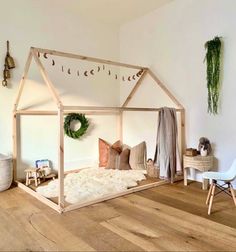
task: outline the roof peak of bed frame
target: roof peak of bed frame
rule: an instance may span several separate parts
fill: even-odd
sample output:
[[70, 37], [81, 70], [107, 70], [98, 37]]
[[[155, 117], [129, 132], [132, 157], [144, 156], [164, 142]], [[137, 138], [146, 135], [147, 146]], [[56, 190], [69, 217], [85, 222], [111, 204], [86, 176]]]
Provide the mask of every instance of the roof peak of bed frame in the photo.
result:
[[41, 48], [31, 47], [31, 50], [34, 51], [41, 53], [45, 53], [51, 55], [59, 56], [69, 58], [77, 59], [82, 60], [99, 63], [107, 64], [112, 65], [129, 68], [137, 69], [148, 70], [148, 67], [141, 66], [137, 65], [129, 64], [116, 61], [113, 61], [105, 59], [98, 58], [87, 56], [70, 53], [54, 50]]

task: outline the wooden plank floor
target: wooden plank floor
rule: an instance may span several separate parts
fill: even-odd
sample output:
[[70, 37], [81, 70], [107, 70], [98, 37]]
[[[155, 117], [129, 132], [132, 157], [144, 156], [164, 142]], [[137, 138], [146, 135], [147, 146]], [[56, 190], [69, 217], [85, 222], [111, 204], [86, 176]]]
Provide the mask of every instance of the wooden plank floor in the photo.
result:
[[236, 251], [236, 210], [231, 199], [226, 195], [217, 196], [213, 204], [213, 212], [211, 216], [207, 216], [207, 209], [205, 203], [207, 192], [201, 190], [201, 184], [195, 182], [184, 188], [182, 181], [172, 185], [165, 185], [151, 189], [104, 202], [60, 215], [18, 188], [13, 189], [0, 193], [0, 251], [11, 251], [208, 251]]

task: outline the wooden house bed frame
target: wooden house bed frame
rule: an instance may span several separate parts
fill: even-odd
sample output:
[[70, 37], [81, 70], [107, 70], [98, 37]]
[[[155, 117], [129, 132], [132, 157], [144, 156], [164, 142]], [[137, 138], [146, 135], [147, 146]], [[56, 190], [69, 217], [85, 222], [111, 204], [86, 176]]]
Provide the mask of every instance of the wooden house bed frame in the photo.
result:
[[[160, 110], [160, 108], [151, 108], [127, 107], [128, 104], [141, 84], [145, 76], [149, 74], [152, 78], [164, 92], [174, 103], [176, 106], [176, 112], [180, 113], [181, 133], [181, 144], [182, 152], [185, 146], [185, 111], [183, 107], [174, 96], [156, 76], [149, 68], [101, 59], [89, 57], [51, 50], [31, 47], [26, 63], [16, 99], [14, 104], [13, 115], [13, 168], [14, 180], [20, 188], [55, 210], [60, 213], [69, 211], [124, 195], [161, 185], [168, 183], [165, 181], [160, 181], [128, 189], [127, 191], [114, 194], [108, 195], [99, 199], [90, 201], [85, 203], [78, 203], [65, 206], [64, 187], [64, 127], [64, 115], [72, 112], [77, 113], [83, 113], [89, 115], [95, 115], [114, 114], [119, 117], [119, 132], [120, 140], [122, 140], [123, 112], [128, 111], [137, 111], [156, 112]], [[81, 60], [134, 69], [143, 70], [142, 74], [121, 107], [107, 107], [85, 106], [64, 106], [39, 57], [38, 54], [46, 54]], [[57, 204], [36, 192], [17, 179], [17, 158], [19, 153], [18, 144], [20, 136], [19, 135], [18, 130], [20, 122], [19, 119], [21, 115], [41, 116], [39, 115], [57, 116], [58, 120], [58, 179], [59, 185], [58, 204]], [[37, 110], [26, 110], [28, 109], [19, 110], [18, 106], [23, 90], [32, 59], [34, 60], [51, 94], [53, 99], [57, 105], [57, 110], [45, 110], [41, 111]]]

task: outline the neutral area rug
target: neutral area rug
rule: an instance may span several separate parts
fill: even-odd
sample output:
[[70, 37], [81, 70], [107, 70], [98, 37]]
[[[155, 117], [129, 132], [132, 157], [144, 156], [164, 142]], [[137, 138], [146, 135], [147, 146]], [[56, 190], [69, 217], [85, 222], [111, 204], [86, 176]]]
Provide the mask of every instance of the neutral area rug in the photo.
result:
[[[90, 168], [86, 169], [83, 169], [77, 173], [72, 173], [65, 176], [64, 183], [64, 188], [65, 200], [69, 203], [75, 203], [79, 202], [81, 203], [100, 198], [106, 195], [125, 191], [131, 187], [137, 186], [138, 182], [145, 179], [146, 170], [116, 170], [100, 168]], [[48, 198], [58, 197], [58, 179], [50, 182], [45, 186], [41, 186], [36, 189], [37, 192], [44, 196]]]

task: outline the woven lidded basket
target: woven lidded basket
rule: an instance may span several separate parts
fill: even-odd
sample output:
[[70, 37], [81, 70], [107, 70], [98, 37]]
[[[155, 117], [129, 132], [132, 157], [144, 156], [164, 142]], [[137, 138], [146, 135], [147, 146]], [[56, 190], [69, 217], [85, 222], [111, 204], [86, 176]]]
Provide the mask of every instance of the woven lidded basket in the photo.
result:
[[0, 154], [0, 191], [3, 191], [8, 189], [11, 185], [13, 177], [12, 159], [13, 158]]
[[185, 155], [188, 156], [197, 156], [198, 154], [197, 149], [189, 148], [187, 149], [186, 150]]
[[158, 169], [154, 164], [153, 160], [149, 159], [149, 161], [147, 163], [147, 175], [150, 177], [155, 178], [159, 177], [159, 171]]

